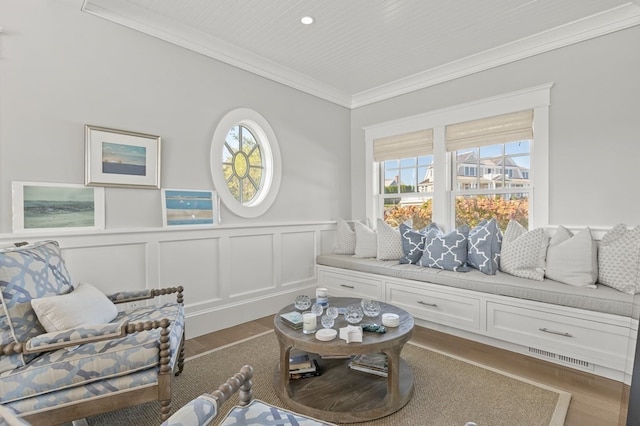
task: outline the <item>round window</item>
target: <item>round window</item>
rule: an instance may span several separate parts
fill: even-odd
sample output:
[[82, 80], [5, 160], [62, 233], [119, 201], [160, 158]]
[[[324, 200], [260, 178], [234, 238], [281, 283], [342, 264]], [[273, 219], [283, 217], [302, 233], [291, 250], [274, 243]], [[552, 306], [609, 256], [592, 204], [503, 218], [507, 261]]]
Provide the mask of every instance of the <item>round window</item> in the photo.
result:
[[279, 188], [280, 176], [280, 156], [275, 134], [266, 120], [255, 111], [243, 108], [231, 111], [220, 121], [214, 134], [211, 151], [211, 168], [214, 185], [223, 203], [234, 213], [243, 217], [256, 217], [266, 212], [275, 199]]

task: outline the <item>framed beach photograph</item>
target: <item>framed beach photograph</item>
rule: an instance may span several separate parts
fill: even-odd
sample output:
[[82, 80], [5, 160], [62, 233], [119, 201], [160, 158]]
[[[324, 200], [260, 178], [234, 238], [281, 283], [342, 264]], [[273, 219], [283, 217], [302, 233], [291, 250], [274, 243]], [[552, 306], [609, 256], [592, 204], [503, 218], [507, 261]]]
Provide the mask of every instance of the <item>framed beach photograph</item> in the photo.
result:
[[89, 186], [103, 186], [149, 188], [160, 189], [160, 154], [161, 140], [159, 136], [86, 125], [85, 130], [85, 184]]
[[212, 226], [218, 223], [218, 208], [217, 195], [215, 191], [207, 190], [162, 189], [162, 198], [163, 224], [165, 227], [194, 225], [197, 226]]
[[77, 230], [84, 229], [105, 229], [105, 203], [104, 188], [87, 187], [81, 184], [70, 184], [27, 182], [21, 182], [13, 181], [12, 186], [13, 220], [13, 232], [71, 229]]

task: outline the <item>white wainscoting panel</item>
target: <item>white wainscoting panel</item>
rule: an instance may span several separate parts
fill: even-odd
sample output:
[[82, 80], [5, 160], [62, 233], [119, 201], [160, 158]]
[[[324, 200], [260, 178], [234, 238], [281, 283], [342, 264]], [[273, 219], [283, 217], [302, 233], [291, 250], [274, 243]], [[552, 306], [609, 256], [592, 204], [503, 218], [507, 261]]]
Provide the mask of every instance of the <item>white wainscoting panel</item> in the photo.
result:
[[250, 294], [275, 288], [274, 277], [274, 235], [251, 235], [252, 236], [229, 237], [229, 298], [245, 297]]
[[315, 276], [315, 235], [313, 231], [307, 231], [303, 232], [284, 232], [281, 236], [281, 257], [282, 285], [285, 286], [295, 285], [306, 280], [312, 280]]
[[[19, 234], [0, 234], [0, 243], [23, 241], [55, 240], [59, 242], [74, 284], [83, 281], [89, 282], [106, 293], [127, 290], [136, 290], [184, 286], [187, 339], [273, 314], [292, 301], [300, 293], [313, 294], [317, 283], [314, 266], [316, 254], [333, 248], [335, 236], [335, 221], [301, 223], [224, 225], [209, 227], [190, 227], [111, 229], [99, 231], [49, 231], [40, 233], [36, 231]], [[176, 299], [173, 294], [161, 298], [162, 302]]]
[[159, 260], [160, 282], [172, 287], [182, 285], [185, 290], [186, 302], [188, 306], [208, 307], [221, 300], [220, 289], [219, 238], [206, 238], [208, 239], [169, 241], [159, 242]]
[[122, 244], [97, 245], [86, 247], [68, 247], [61, 244], [64, 259], [74, 284], [83, 281], [91, 284], [107, 294], [123, 291], [144, 290], [147, 286], [147, 271], [145, 267], [147, 263], [146, 244], [142, 243], [126, 243]]

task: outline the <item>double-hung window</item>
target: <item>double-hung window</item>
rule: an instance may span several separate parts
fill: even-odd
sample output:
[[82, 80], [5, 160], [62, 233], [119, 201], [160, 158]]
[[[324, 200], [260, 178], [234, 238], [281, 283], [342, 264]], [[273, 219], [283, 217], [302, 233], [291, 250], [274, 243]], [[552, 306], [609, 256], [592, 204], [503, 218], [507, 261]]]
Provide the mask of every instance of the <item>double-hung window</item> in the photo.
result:
[[480, 220], [496, 217], [501, 228], [505, 229], [509, 220], [514, 219], [526, 227], [541, 226], [548, 223], [549, 178], [548, 173], [550, 91], [552, 83], [380, 124], [365, 127], [365, 139], [367, 144], [365, 169], [367, 177], [365, 201], [369, 219], [383, 218], [387, 223], [395, 225], [412, 218], [414, 227], [420, 227], [432, 221], [446, 230], [465, 224], [474, 227]]
[[432, 171], [433, 157], [432, 153], [433, 139], [433, 130], [427, 129], [386, 138], [381, 138], [374, 141], [374, 160], [379, 163], [379, 179], [378, 202], [383, 208], [383, 216], [387, 223], [397, 225], [409, 219], [417, 226], [422, 226], [431, 222], [431, 209], [433, 188], [433, 176]]
[[530, 196], [532, 189], [528, 176], [531, 166], [530, 148], [533, 140], [533, 110], [517, 112], [460, 123], [448, 125], [445, 132], [446, 146], [451, 163], [451, 198], [456, 227], [465, 224], [475, 226], [480, 220], [495, 217], [500, 227], [504, 230], [509, 220], [514, 219], [526, 227], [528, 226]]

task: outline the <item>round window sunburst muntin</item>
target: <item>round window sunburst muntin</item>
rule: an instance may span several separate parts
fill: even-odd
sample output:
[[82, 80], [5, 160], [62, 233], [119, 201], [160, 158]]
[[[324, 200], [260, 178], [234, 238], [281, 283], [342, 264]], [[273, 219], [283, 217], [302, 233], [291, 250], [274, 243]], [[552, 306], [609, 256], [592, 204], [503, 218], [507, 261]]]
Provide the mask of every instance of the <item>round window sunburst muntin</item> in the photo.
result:
[[213, 182], [221, 201], [232, 213], [245, 218], [254, 218], [263, 215], [272, 205], [276, 199], [279, 190], [282, 170], [280, 154], [277, 137], [269, 123], [262, 115], [249, 108], [239, 108], [230, 111], [221, 118], [213, 135], [210, 159]]
[[257, 195], [262, 187], [264, 163], [261, 148], [255, 136], [248, 127], [241, 125], [236, 125], [229, 132], [225, 140], [222, 156], [222, 161], [224, 178], [228, 188], [234, 198], [244, 205], [251, 202]]

